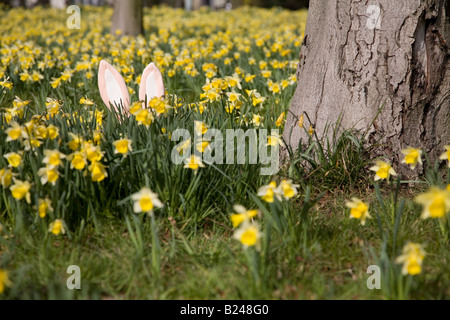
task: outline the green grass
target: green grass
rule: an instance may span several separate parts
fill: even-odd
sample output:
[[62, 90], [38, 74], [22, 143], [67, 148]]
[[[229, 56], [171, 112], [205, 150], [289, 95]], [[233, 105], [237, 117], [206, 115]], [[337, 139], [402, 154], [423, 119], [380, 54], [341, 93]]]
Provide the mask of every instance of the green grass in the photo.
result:
[[[121, 56], [135, 39], [125, 41], [106, 35], [108, 27], [104, 16], [112, 12], [101, 8], [83, 8], [88, 27], [80, 31], [65, 31], [65, 16], [45, 9], [1, 11], [0, 16], [8, 17], [9, 24], [0, 45], [5, 52], [0, 70], [13, 85], [12, 89], [0, 88], [0, 169], [9, 168], [4, 154], [24, 151], [21, 166], [11, 169], [17, 179], [31, 182], [30, 201], [14, 199], [10, 186], [0, 186], [0, 272], [6, 270], [11, 281], [0, 295], [0, 299], [447, 299], [450, 295], [449, 218], [421, 220], [422, 207], [413, 201], [415, 196], [433, 186], [443, 188], [450, 183], [450, 173], [425, 160], [426, 175], [413, 182], [392, 177], [390, 181], [373, 182], [371, 146], [366, 143], [364, 132], [339, 130], [339, 122], [325, 127], [328, 134], [314, 133], [296, 151], [288, 150], [289, 157], [275, 177], [260, 175], [262, 164], [208, 165], [194, 172], [170, 161], [171, 152], [177, 144], [169, 135], [179, 128], [187, 129], [193, 135], [195, 121], [201, 120], [225, 135], [227, 129], [253, 129], [258, 127], [251, 120], [255, 114], [263, 115], [262, 128], [274, 129], [276, 118], [289, 107], [296, 85], [290, 84], [275, 95], [260, 72], [259, 62], [287, 62], [284, 68], [267, 67], [274, 82], [281, 83], [294, 74], [298, 49], [291, 39], [300, 37], [302, 13], [245, 8], [227, 13], [201, 11], [190, 14], [166, 8], [146, 10], [146, 21], [154, 21], [144, 46], [147, 58], [140, 57], [134, 50], [125, 58]], [[104, 106], [98, 91], [95, 73], [101, 58], [120, 64], [122, 58], [135, 70], [127, 75], [135, 79], [150, 60], [158, 62], [159, 52], [171, 57], [160, 64], [168, 93], [167, 103], [177, 107], [156, 118], [148, 128], [138, 124], [135, 116], [119, 119]], [[59, 177], [54, 185], [42, 183], [38, 173], [43, 166], [44, 149], [58, 150], [66, 155], [71, 154], [69, 132], [93, 141], [96, 128], [104, 135], [98, 144], [108, 176], [101, 182], [92, 181], [90, 169], [74, 170], [66, 159], [58, 169]], [[59, 128], [58, 139], [42, 138], [40, 146], [27, 150], [23, 140], [7, 141], [8, 113], [16, 96], [31, 102], [12, 118], [22, 126], [53, 125]], [[237, 204], [260, 211], [254, 220], [261, 228], [260, 252], [254, 247], [245, 248], [235, 239], [230, 216]], [[219, 71], [214, 77], [225, 79], [241, 67], [241, 89], [226, 87], [215, 102], [206, 101], [203, 113], [191, 103], [199, 103], [206, 80], [201, 67], [206, 63], [214, 63]], [[91, 59], [92, 79], [85, 70], [75, 71], [70, 80], [53, 89], [49, 82], [67, 67], [61, 63], [39, 69], [36, 64], [54, 49], [68, 52], [67, 65], [74, 69], [78, 61]], [[403, 275], [395, 261], [408, 241], [424, 245], [426, 254], [420, 275]], [[278, 184], [284, 179], [291, 179], [300, 192], [295, 197], [267, 203], [257, 195], [259, 188], [274, 181]], [[144, 187], [150, 188], [165, 205], [152, 214], [134, 213], [132, 195]], [[346, 204], [354, 196], [370, 204], [371, 217], [363, 227], [358, 219], [350, 219]], [[210, 41], [214, 43], [212, 52], [191, 57], [198, 74], [193, 77], [175, 63], [178, 51], [201, 52]], [[20, 73], [24, 70], [22, 53], [33, 57], [30, 71], [42, 72], [45, 82], [20, 81]], [[35, 34], [32, 27], [42, 13], [48, 14], [59, 33]], [[369, 265], [380, 265], [382, 290], [369, 290], [366, 285]], [[70, 275], [66, 271], [73, 264], [81, 269], [81, 290], [69, 290], [65, 284]], [[133, 150], [125, 157], [114, 152], [113, 142], [121, 137], [132, 139]], [[231, 104], [225, 92], [240, 91], [242, 105], [230, 113], [225, 110]], [[46, 97], [62, 100], [61, 109], [51, 118], [46, 107]], [[35, 206], [47, 196], [54, 208], [41, 219]], [[55, 235], [48, 231], [54, 219], [62, 219], [67, 233]], [[254, 106], [246, 90], [254, 89], [267, 99], [260, 105]], [[165, 16], [173, 18], [178, 28], [169, 29], [177, 47], [162, 35], [168, 32]], [[79, 102], [83, 96], [92, 99], [96, 104], [87, 110]], [[27, 17], [23, 32], [13, 29], [14, 21]], [[218, 58], [213, 55], [226, 44], [235, 49]], [[274, 32], [275, 21], [283, 21], [291, 27]], [[88, 111], [104, 111], [101, 125]], [[242, 80], [247, 73], [256, 75], [253, 84]], [[73, 48], [81, 39], [85, 40], [81, 53]], [[128, 86], [137, 92], [137, 84], [131, 81]], [[196, 37], [206, 38], [204, 42], [191, 42]], [[40, 119], [38, 124], [29, 123], [36, 115]], [[272, 50], [277, 44], [288, 51]], [[225, 64], [224, 57], [233, 57], [230, 64]], [[251, 57], [257, 58], [255, 65], [248, 62]], [[242, 56], [234, 59], [236, 49]], [[264, 39], [261, 47], [255, 39]], [[250, 29], [246, 24], [258, 22]], [[9, 50], [15, 44], [19, 50]]]

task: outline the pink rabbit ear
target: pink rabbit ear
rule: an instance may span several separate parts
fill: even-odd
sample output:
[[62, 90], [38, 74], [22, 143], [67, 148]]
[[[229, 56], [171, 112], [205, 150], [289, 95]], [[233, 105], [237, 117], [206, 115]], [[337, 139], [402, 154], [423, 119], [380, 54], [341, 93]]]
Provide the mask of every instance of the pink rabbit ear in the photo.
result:
[[[98, 85], [99, 89], [102, 99], [107, 107], [111, 109], [111, 104], [119, 114], [120, 113], [127, 115], [129, 114], [130, 99], [127, 87], [125, 82], [123, 78], [117, 70], [111, 65], [103, 59], [100, 63], [98, 75]], [[121, 106], [123, 106], [123, 111], [120, 110]]]
[[155, 97], [160, 97], [164, 96], [165, 92], [162, 75], [160, 71], [154, 63], [150, 63], [144, 70], [142, 76], [140, 86], [139, 95], [139, 99], [145, 102], [147, 96], [147, 102]]

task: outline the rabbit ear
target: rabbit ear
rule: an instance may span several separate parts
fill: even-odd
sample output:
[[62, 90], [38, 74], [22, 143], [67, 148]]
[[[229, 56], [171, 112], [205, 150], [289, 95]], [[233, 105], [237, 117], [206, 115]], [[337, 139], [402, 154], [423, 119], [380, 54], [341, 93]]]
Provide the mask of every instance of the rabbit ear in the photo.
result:
[[160, 97], [164, 96], [165, 92], [162, 75], [160, 71], [154, 63], [150, 63], [144, 70], [142, 76], [140, 86], [139, 95], [139, 99], [145, 102], [146, 96], [148, 101], [155, 97]]
[[[109, 109], [112, 105], [118, 113], [127, 114], [129, 113], [130, 98], [126, 84], [123, 78], [117, 70], [113, 66], [106, 62], [103, 59], [100, 63], [98, 77], [98, 85], [101, 96], [105, 104]], [[123, 106], [123, 110], [120, 110], [121, 106]]]

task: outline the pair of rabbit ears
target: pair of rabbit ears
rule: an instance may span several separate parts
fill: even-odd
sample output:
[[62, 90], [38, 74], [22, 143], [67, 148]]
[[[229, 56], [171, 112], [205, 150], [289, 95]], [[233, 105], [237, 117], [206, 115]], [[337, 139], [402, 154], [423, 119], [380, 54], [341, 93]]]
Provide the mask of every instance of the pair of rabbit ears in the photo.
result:
[[[98, 75], [98, 85], [101, 97], [107, 107], [109, 108], [113, 107], [116, 112], [128, 115], [131, 102], [128, 90], [124, 78], [111, 64], [101, 59]], [[154, 63], [150, 63], [144, 70], [141, 79], [139, 93], [139, 100], [144, 102], [156, 97], [160, 97], [164, 96], [165, 92], [162, 75], [161, 73]]]

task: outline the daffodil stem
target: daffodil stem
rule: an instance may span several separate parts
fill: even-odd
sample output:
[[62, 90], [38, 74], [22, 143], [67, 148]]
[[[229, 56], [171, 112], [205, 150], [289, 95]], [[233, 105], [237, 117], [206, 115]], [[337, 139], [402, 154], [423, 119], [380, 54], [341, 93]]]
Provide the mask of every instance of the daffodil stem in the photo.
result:
[[151, 220], [152, 240], [152, 264], [154, 276], [159, 279], [160, 271], [160, 263], [159, 246], [159, 242], [157, 232], [156, 223], [155, 218], [153, 213], [150, 214]]
[[259, 259], [258, 255], [259, 255], [258, 251], [253, 248], [248, 248], [244, 251], [246, 251], [247, 260], [248, 262], [249, 268], [251, 272], [253, 280], [256, 285], [257, 288], [259, 289], [261, 285], [261, 279], [259, 273], [259, 262], [258, 264]]

